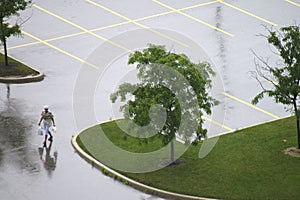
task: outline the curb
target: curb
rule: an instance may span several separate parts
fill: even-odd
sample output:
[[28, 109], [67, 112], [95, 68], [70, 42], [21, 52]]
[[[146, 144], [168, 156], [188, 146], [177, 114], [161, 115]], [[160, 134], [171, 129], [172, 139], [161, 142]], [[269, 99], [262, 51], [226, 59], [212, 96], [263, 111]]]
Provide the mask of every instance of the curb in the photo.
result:
[[112, 174], [112, 178], [113, 177], [128, 185], [130, 185], [144, 192], [157, 195], [158, 196], [175, 199], [179, 199], [200, 200], [216, 200], [214, 199], [209, 198], [194, 196], [181, 194], [167, 191], [152, 187], [141, 183], [127, 177], [119, 173], [108, 167], [91, 156], [84, 151], [80, 148], [76, 141], [79, 134], [78, 134], [74, 136], [73, 135], [71, 141], [72, 145], [76, 151], [80, 156], [94, 167], [95, 167], [103, 171], [107, 171], [104, 173], [107, 175]]
[[39, 74], [34, 76], [20, 77], [11, 77], [7, 78], [3, 77], [0, 77], [0, 81], [1, 83], [16, 84], [20, 84], [34, 82], [38, 82], [43, 80], [45, 76], [44, 74], [38, 71], [39, 73]]
[[222, 136], [225, 135], [233, 133], [237, 131], [243, 130], [245, 129], [254, 127], [260, 125], [264, 124], [278, 121], [284, 119], [294, 116], [292, 115], [286, 115], [288, 116], [281, 117], [277, 119], [273, 119], [263, 122], [254, 124], [239, 128], [234, 129], [231, 131], [224, 132], [218, 135], [214, 136], [210, 138], [207, 139], [209, 139]]
[[44, 73], [43, 73], [36, 69], [28, 65], [23, 62], [21, 62], [17, 59], [13, 57], [9, 57], [19, 62], [24, 64], [28, 67], [37, 72], [38, 72], [38, 75], [33, 76], [19, 77], [0, 77], [0, 83], [15, 84], [20, 84], [34, 82], [38, 82], [43, 80], [45, 76]]

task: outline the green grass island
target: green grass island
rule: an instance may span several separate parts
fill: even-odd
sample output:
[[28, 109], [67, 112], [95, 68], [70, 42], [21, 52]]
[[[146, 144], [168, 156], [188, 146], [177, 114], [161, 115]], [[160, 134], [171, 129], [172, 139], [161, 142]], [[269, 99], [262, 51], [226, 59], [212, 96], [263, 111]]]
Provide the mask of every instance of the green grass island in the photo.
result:
[[[180, 158], [183, 162], [177, 165], [171, 165], [153, 172], [143, 173], [129, 173], [116, 170], [119, 173], [140, 183], [156, 188], [176, 193], [200, 197], [223, 199], [263, 199], [297, 199], [300, 195], [300, 175], [299, 171], [300, 163], [300, 157], [288, 155], [286, 150], [290, 147], [297, 147], [297, 141], [295, 117], [289, 117], [236, 131], [219, 137], [219, 140], [210, 153], [204, 158], [200, 159], [198, 155], [202, 142], [197, 145], [190, 145], [187, 150]], [[76, 136], [76, 141], [81, 149], [94, 158], [105, 165], [104, 158], [112, 155], [101, 145], [101, 141], [97, 140], [97, 135], [100, 127], [112, 143], [122, 149], [127, 151], [141, 153], [154, 151], [162, 147], [162, 142], [159, 134], [147, 139], [139, 139], [126, 134], [117, 125], [116, 121], [112, 121], [96, 125], [85, 130]], [[106, 174], [118, 179], [114, 174], [110, 174], [107, 170], [101, 170]], [[127, 184], [131, 184], [126, 181], [122, 181]], [[150, 193], [153, 191], [145, 190]]]
[[8, 57], [8, 66], [5, 65], [4, 56], [3, 54], [0, 54], [0, 83], [15, 84], [19, 84], [31, 82], [35, 82], [42, 81], [44, 78], [44, 74], [33, 68], [25, 64], [20, 62], [14, 58]]

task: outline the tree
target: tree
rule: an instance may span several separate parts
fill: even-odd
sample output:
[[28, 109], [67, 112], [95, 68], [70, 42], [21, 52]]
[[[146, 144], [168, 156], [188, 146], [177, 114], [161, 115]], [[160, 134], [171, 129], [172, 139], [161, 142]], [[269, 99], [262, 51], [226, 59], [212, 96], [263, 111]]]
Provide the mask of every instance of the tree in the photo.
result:
[[[147, 48], [141, 51], [137, 51], [130, 55], [128, 64], [135, 64], [138, 71], [137, 77], [141, 81], [135, 84], [125, 83], [119, 86], [118, 91], [110, 95], [113, 103], [120, 97], [121, 101], [125, 102], [129, 98], [128, 102], [120, 108], [124, 113], [125, 119], [130, 119], [136, 124], [142, 127], [148, 127], [148, 129], [139, 130], [139, 134], [150, 134], [154, 131], [163, 135], [163, 144], [170, 144], [170, 161], [174, 162], [174, 145], [173, 141], [177, 134], [182, 136], [186, 139], [194, 137], [194, 143], [206, 136], [207, 130], [202, 127], [203, 121], [201, 117], [204, 112], [211, 115], [211, 107], [218, 102], [208, 95], [208, 90], [211, 86], [211, 77], [214, 73], [207, 62], [193, 63], [186, 55], [167, 52], [164, 46], [150, 44]], [[127, 95], [134, 95], [131, 98]], [[165, 112], [160, 112], [162, 108]]]
[[31, 2], [31, 0], [0, 0], [0, 39], [3, 45], [4, 49], [5, 61], [5, 65], [8, 66], [7, 43], [6, 45], [6, 39], [12, 35], [21, 35], [20, 24], [16, 23], [15, 25], [11, 25], [6, 21], [12, 16], [19, 16], [19, 11], [24, 11]]
[[[280, 28], [280, 30], [276, 31], [268, 30], [269, 34], [267, 37], [267, 41], [274, 46], [282, 60], [282, 63], [277, 63], [276, 67], [271, 67], [268, 61], [256, 55], [260, 62], [256, 62], [256, 78], [259, 82], [262, 88], [262, 92], [259, 93], [252, 101], [252, 103], [256, 104], [266, 95], [275, 99], [276, 103], [281, 103], [288, 106], [287, 110], [291, 108], [296, 117], [298, 141], [298, 149], [300, 149], [300, 128], [299, 123], [300, 113], [299, 109], [300, 77], [300, 35], [299, 26], [294, 25]], [[262, 81], [262, 80], [266, 80], [273, 87], [266, 88]], [[260, 64], [261, 62], [263, 65], [262, 67]]]

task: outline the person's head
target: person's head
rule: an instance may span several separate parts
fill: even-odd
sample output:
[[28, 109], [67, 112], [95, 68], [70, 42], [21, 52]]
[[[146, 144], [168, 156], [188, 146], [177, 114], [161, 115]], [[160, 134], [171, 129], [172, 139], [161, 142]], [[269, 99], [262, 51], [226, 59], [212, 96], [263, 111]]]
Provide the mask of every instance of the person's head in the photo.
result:
[[44, 107], [44, 109], [47, 113], [49, 109], [49, 108], [46, 104]]

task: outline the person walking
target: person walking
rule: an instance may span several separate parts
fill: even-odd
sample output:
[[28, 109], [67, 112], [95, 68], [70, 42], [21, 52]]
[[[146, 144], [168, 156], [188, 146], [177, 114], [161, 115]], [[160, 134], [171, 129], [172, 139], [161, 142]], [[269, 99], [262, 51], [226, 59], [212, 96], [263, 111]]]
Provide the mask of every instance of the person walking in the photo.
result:
[[49, 136], [50, 136], [48, 140], [51, 142], [53, 141], [53, 137], [50, 131], [50, 127], [53, 125], [55, 128], [55, 123], [53, 114], [49, 111], [49, 108], [46, 104], [44, 107], [44, 110], [42, 111], [40, 120], [39, 120], [38, 124], [40, 127], [42, 120], [43, 122], [43, 127], [45, 131], [45, 136], [43, 144], [43, 147], [46, 147], [46, 142], [49, 134]]

